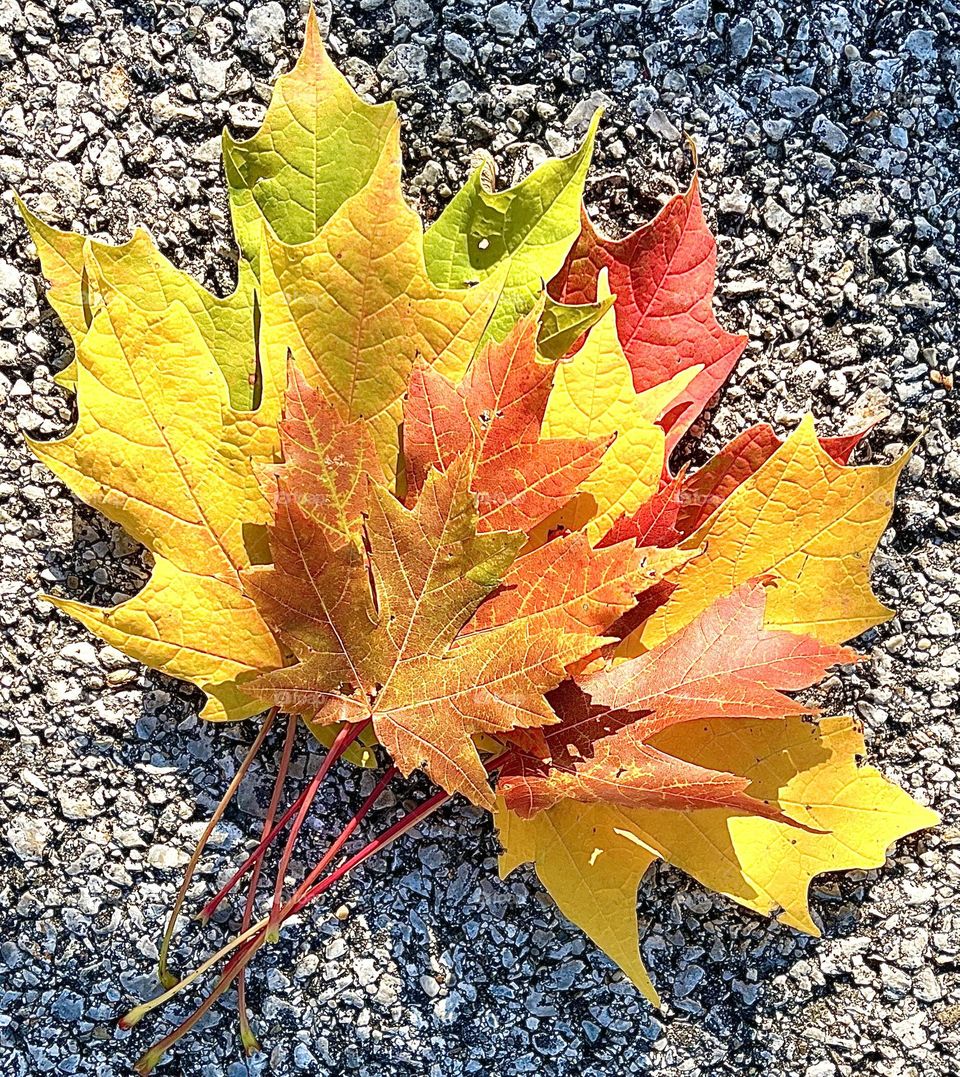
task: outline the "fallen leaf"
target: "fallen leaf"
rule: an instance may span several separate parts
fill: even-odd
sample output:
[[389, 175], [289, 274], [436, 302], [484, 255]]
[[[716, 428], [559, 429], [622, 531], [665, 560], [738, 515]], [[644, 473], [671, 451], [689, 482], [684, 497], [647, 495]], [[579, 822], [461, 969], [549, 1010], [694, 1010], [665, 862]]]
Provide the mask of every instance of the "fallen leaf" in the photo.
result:
[[504, 575], [499, 588], [478, 609], [468, 627], [470, 631], [484, 630], [509, 624], [518, 619], [527, 619], [540, 630], [602, 637], [615, 618], [635, 604], [637, 595], [652, 585], [686, 556], [622, 546], [601, 551], [592, 549], [582, 532], [559, 537], [516, 559]]
[[493, 800], [485, 772], [471, 737], [554, 720], [542, 694], [563, 679], [566, 651], [576, 655], [561, 637], [534, 632], [523, 620], [458, 641], [456, 636], [482, 600], [496, 587], [523, 542], [523, 535], [501, 532], [478, 535], [475, 498], [468, 492], [469, 457], [444, 472], [432, 471], [414, 507], [405, 509], [388, 490], [370, 484], [364, 538], [370, 564], [354, 542], [333, 550], [305, 510], [294, 477], [278, 468], [277, 516], [270, 535], [275, 565], [248, 573], [247, 586], [298, 659], [297, 664], [259, 678], [253, 689], [266, 701], [275, 702], [317, 721], [360, 721], [371, 717], [378, 738], [404, 773], [423, 766], [440, 785], [483, 804]]
[[617, 331], [632, 373], [634, 389], [640, 393], [669, 381], [684, 371], [699, 367], [660, 424], [666, 432], [667, 461], [674, 446], [729, 376], [748, 339], [726, 332], [717, 322], [712, 309], [716, 263], [716, 244], [703, 216], [698, 180], [695, 174], [688, 191], [671, 199], [653, 220], [624, 239], [615, 241], [598, 233], [584, 209], [580, 236], [550, 288], [552, 296], [569, 304], [595, 301], [598, 275], [606, 269], [615, 301]]
[[222, 148], [235, 235], [244, 258], [254, 267], [258, 264], [262, 229], [265, 225], [282, 243], [302, 244], [314, 238], [344, 202], [362, 190], [372, 177], [383, 154], [388, 152], [398, 136], [399, 121], [395, 104], [370, 105], [360, 99], [330, 60], [321, 40], [313, 7], [308, 13], [304, 48], [294, 69], [277, 80], [263, 124], [254, 136], [240, 142], [224, 131]]
[[521, 864], [530, 861], [565, 915], [583, 929], [621, 968], [654, 1005], [660, 1002], [637, 952], [636, 890], [650, 864], [660, 856], [709, 887], [766, 916], [779, 909], [780, 922], [819, 935], [807, 905], [810, 881], [823, 872], [881, 867], [888, 847], [901, 837], [937, 823], [939, 817], [883, 778], [875, 768], [856, 766], [864, 750], [863, 739], [850, 718], [828, 718], [814, 725], [798, 717], [781, 720], [726, 719], [675, 726], [655, 739], [657, 749], [709, 769], [720, 767], [749, 779], [751, 795], [775, 802], [794, 819], [811, 828], [803, 830], [769, 819], [720, 808], [691, 811], [632, 808], [566, 801], [527, 820], [500, 807], [496, 821], [502, 845], [501, 873], [504, 877]]
[[869, 560], [891, 514], [895, 483], [907, 457], [887, 466], [845, 467], [836, 463], [818, 442], [809, 416], [758, 470], [741, 484], [684, 544], [689, 548], [705, 546], [705, 552], [682, 567], [671, 579], [674, 589], [665, 603], [622, 644], [618, 652], [624, 658], [652, 648], [686, 625], [718, 598], [758, 575], [773, 574], [779, 583], [768, 599], [766, 627], [809, 635], [828, 643], [848, 640], [888, 618], [891, 612], [875, 599], [869, 583]]
[[396, 474], [403, 395], [417, 357], [445, 372], [459, 375], [468, 366], [486, 329], [496, 297], [496, 282], [460, 291], [446, 291], [431, 284], [423, 262], [422, 227], [418, 216], [405, 204], [400, 184], [401, 161], [398, 139], [394, 136], [366, 186], [334, 212], [316, 237], [298, 246], [287, 246], [264, 233], [265, 255], [261, 268], [262, 288], [263, 348], [272, 367], [289, 351], [308, 383], [321, 391], [328, 402], [347, 420], [364, 419], [370, 429], [387, 476]]
[[[680, 505], [675, 521], [681, 535], [691, 535], [732, 494], [734, 490], [759, 469], [780, 447], [783, 443], [769, 424], [756, 424], [729, 443], [703, 466], [683, 481], [677, 494]], [[869, 430], [869, 426], [856, 434], [820, 439], [821, 446], [836, 463], [846, 465], [852, 452]]]
[[580, 684], [593, 703], [612, 711], [627, 711], [640, 716], [631, 729], [647, 738], [678, 722], [726, 717], [770, 718], [814, 712], [782, 694], [807, 688], [821, 680], [831, 666], [856, 662], [856, 652], [790, 632], [772, 630], [764, 625], [765, 605], [775, 599], [777, 587], [767, 587], [763, 581], [751, 581], [717, 600], [695, 619], [651, 651], [605, 669]]
[[539, 361], [536, 351], [538, 313], [522, 317], [503, 343], [492, 341], [486, 345], [458, 387], [423, 363], [413, 373], [404, 409], [404, 452], [407, 464], [407, 479], [414, 494], [421, 488], [430, 467], [447, 468], [465, 452], [476, 451], [471, 487], [478, 497], [481, 530], [514, 529], [528, 531], [554, 511], [564, 506], [599, 466], [611, 439], [542, 438], [541, 428], [557, 365]]
[[806, 688], [820, 680], [832, 665], [855, 661], [854, 652], [786, 632], [773, 632], [762, 627], [767, 588], [756, 580], [719, 601], [653, 651], [561, 686], [549, 699], [561, 722], [543, 731], [544, 753], [520, 752], [502, 768], [499, 787], [509, 808], [527, 817], [567, 798], [585, 802], [610, 802], [626, 807], [659, 806], [683, 809], [721, 805], [767, 815], [768, 809], [744, 794], [749, 782], [725, 771], [708, 770], [654, 749], [649, 742], [659, 733], [679, 723], [726, 717], [774, 719], [794, 714], [809, 714], [813, 711], [782, 693]]
[[238, 688], [244, 677], [281, 664], [281, 653], [254, 603], [242, 593], [240, 573], [251, 565], [251, 527], [266, 524], [269, 513], [254, 472], [254, 461], [272, 458], [274, 432], [230, 406], [223, 373], [207, 346], [196, 320], [182, 302], [174, 300], [163, 315], [142, 311], [119, 293], [99, 309], [78, 348], [76, 376], [78, 419], [75, 428], [61, 440], [29, 443], [35, 454], [85, 501], [116, 522], [155, 555], [150, 583], [132, 598], [108, 610], [61, 599], [51, 600], [113, 646], [148, 664], [199, 685], [208, 695], [204, 716], [215, 719], [244, 717], [261, 708]]

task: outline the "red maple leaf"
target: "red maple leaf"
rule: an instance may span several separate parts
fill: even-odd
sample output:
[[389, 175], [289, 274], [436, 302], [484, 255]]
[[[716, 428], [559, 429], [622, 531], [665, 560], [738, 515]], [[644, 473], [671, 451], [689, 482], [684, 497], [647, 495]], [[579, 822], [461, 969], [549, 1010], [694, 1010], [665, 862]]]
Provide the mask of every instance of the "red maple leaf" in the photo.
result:
[[550, 295], [569, 303], [595, 302], [599, 272], [606, 267], [615, 303], [618, 334], [633, 374], [634, 387], [640, 392], [663, 383], [689, 367], [703, 366], [660, 422], [667, 435], [667, 455], [725, 381], [746, 345], [747, 337], [728, 333], [718, 323], [711, 308], [715, 283], [716, 243], [703, 215], [696, 175], [686, 193], [673, 197], [650, 222], [620, 241], [600, 235], [584, 210], [580, 235], [559, 275], [550, 283]]
[[527, 817], [568, 797], [586, 802], [603, 801], [628, 807], [648, 806], [681, 809], [716, 806], [781, 817], [747, 794], [747, 782], [739, 776], [705, 769], [661, 752], [649, 741], [677, 723], [724, 718], [769, 719], [815, 712], [782, 693], [810, 686], [820, 680], [831, 665], [856, 661], [853, 650], [821, 643], [811, 638], [763, 628], [766, 583], [754, 580], [716, 603], [657, 648], [575, 683], [565, 682], [548, 697], [561, 722], [524, 735], [502, 771], [499, 786], [509, 808]]

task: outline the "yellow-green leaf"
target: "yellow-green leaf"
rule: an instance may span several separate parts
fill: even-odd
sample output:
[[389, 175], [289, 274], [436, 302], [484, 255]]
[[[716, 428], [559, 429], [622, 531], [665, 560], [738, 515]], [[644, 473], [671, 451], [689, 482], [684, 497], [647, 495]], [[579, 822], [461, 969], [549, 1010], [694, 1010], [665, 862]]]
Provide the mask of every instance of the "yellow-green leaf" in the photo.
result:
[[581, 336], [588, 332], [603, 317], [613, 304], [613, 296], [608, 296], [595, 303], [572, 305], [559, 303], [546, 294], [537, 340], [538, 352], [547, 359], [559, 359], [566, 355]]
[[600, 113], [594, 117], [582, 147], [569, 157], [548, 160], [516, 186], [499, 192], [486, 189], [482, 168], [477, 168], [426, 234], [424, 247], [429, 274], [436, 285], [445, 288], [461, 288], [503, 273], [500, 298], [487, 334], [501, 342], [519, 317], [532, 311], [545, 284], [559, 271], [580, 230], [580, 204]]
[[[16, 203], [36, 248], [43, 274], [49, 283], [47, 297], [76, 346], [87, 332], [95, 303], [85, 271], [84, 258], [85, 237], [78, 233], [57, 229], [47, 224], [34, 215], [18, 197]], [[72, 362], [55, 376], [55, 380], [65, 388], [71, 388], [75, 381], [75, 370]]]
[[496, 297], [497, 281], [456, 292], [439, 288], [428, 279], [423, 259], [421, 219], [406, 205], [401, 191], [399, 142], [393, 137], [390, 152], [383, 155], [368, 185], [337, 210], [312, 242], [290, 247], [267, 235], [262, 270], [262, 354], [271, 369], [290, 353], [309, 383], [320, 390], [345, 420], [366, 419], [389, 477], [396, 473], [403, 395], [415, 360], [420, 357], [448, 376], [457, 377], [466, 369], [484, 334]]
[[252, 277], [248, 270], [241, 271], [238, 288], [226, 298], [218, 298], [190, 275], [176, 268], [158, 249], [150, 234], [144, 228], [137, 228], [129, 242], [116, 246], [89, 241], [87, 248], [88, 275], [95, 281], [98, 292], [107, 304], [117, 295], [136, 308], [145, 325], [164, 319], [174, 303], [182, 304], [202, 338], [206, 349], [215, 359], [226, 381], [231, 404], [239, 410], [249, 410], [263, 390], [257, 379], [266, 378], [266, 396], [274, 403], [270, 418], [275, 424], [285, 372], [282, 367], [266, 371], [257, 369], [256, 315]]
[[262, 127], [252, 138], [238, 142], [226, 131], [223, 137], [223, 158], [229, 188], [234, 230], [243, 256], [256, 267], [258, 260], [261, 228], [265, 223], [283, 243], [298, 244], [314, 238], [343, 202], [361, 190], [370, 179], [383, 152], [396, 137], [399, 123], [395, 104], [369, 105], [363, 101], [331, 62], [320, 38], [315, 12], [310, 8], [303, 51], [294, 69], [277, 81]]

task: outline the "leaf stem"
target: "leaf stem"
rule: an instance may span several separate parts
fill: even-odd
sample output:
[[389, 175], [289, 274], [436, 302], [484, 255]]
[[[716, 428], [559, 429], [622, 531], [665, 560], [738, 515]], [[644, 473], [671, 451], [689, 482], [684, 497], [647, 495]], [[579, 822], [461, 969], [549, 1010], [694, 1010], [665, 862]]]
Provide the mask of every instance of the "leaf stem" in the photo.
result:
[[248, 857], [234, 873], [228, 881], [204, 907], [196, 918], [205, 924], [222, 901], [250, 869], [259, 865], [267, 849], [286, 824], [302, 805], [309, 791], [307, 786], [285, 811]]
[[[289, 715], [280, 764], [262, 830], [262, 840], [272, 830], [282, 794], [296, 737], [298, 722], [297, 715]], [[241, 1042], [247, 1055], [249, 1056], [259, 1051], [259, 1045], [250, 1025], [246, 1001], [246, 982], [245, 971], [241, 970], [237, 986], [237, 997]], [[262, 859], [257, 861], [249, 882], [241, 926], [241, 934], [250, 927], [262, 866]]]
[[[256, 943], [246, 948], [232, 958], [212, 991], [186, 1019], [170, 1033], [155, 1044], [136, 1061], [134, 1068], [139, 1074], [144, 1075], [151, 1073], [166, 1052], [200, 1020], [216, 1001], [229, 987], [234, 978], [242, 972], [266, 937], [264, 933]], [[264, 923], [269, 922], [264, 917]]]
[[145, 1016], [153, 1010], [169, 1001], [173, 998], [226, 956], [262, 931], [269, 921], [269, 917], [263, 917], [246, 931], [232, 939], [213, 955], [171, 987], [159, 995], [142, 1003], [128, 1011], [119, 1021], [120, 1027], [125, 1030], [134, 1027]]
[[[326, 868], [373, 806], [398, 769], [391, 765], [325, 854], [275, 916], [275, 910], [241, 933], [194, 972], [164, 994], [132, 1010], [121, 1022], [122, 1027], [131, 1027], [148, 1012], [167, 1001], [228, 954], [232, 954], [211, 993], [184, 1022], [145, 1053], [135, 1066], [140, 1074], [149, 1074], [169, 1048], [191, 1029], [238, 976], [242, 976], [247, 966], [261, 946], [270, 939], [279, 926], [329, 890], [337, 882], [365, 860], [382, 851], [449, 800], [452, 795], [441, 790], [413, 809], [319, 881], [315, 881]], [[489, 774], [499, 768], [509, 752], [505, 752], [484, 764]], [[339, 736], [331, 750], [331, 755], [337, 747]], [[341, 753], [350, 741], [340, 746]]]
[[394, 841], [432, 813], [450, 798], [451, 794], [440, 790], [389, 827], [380, 835], [370, 841], [360, 850], [319, 882], [305, 890], [301, 887], [284, 909], [285, 918], [294, 915], [326, 891], [344, 876], [368, 858], [385, 849]]
[[198, 863], [213, 831], [236, 792], [271, 728], [279, 709], [274, 707], [268, 713], [253, 743], [209, 821], [189, 861], [168, 919], [160, 949], [158, 961], [158, 976], [162, 984], [169, 989], [176, 981], [168, 969], [168, 955], [181, 909]]
[[[227, 990], [234, 979], [241, 975], [260, 947], [271, 938], [274, 922], [272, 913], [235, 939], [172, 991], [137, 1008], [142, 1011], [161, 1004], [228, 952], [241, 948], [228, 962], [212, 991], [185, 1021], [141, 1056], [135, 1067], [140, 1074], [149, 1074], [168, 1050], [197, 1023], [219, 997]], [[450, 794], [440, 791], [399, 820], [315, 885], [306, 887], [307, 880], [280, 910], [278, 923], [282, 924], [328, 890], [342, 877], [369, 857], [382, 850], [450, 799]], [[382, 778], [345, 829], [351, 833], [388, 784]], [[337, 853], [329, 851], [308, 876], [308, 880], [317, 876], [325, 859], [327, 863]], [[342, 846], [349, 835], [341, 833], [334, 845]], [[136, 1022], [128, 1019], [135, 1011], [124, 1020], [124, 1028]], [[136, 1020], [144, 1015], [139, 1013]]]
[[371, 809], [398, 772], [397, 766], [391, 766], [384, 773], [364, 802], [331, 845], [324, 855], [299, 886], [288, 904], [292, 904], [325, 870]]
[[267, 934], [270, 941], [275, 941], [278, 936], [278, 930], [281, 912], [283, 908], [282, 898], [285, 875], [300, 831], [321, 783], [332, 766], [344, 752], [370, 723], [371, 718], [359, 723], [346, 723], [341, 728], [323, 761], [311, 781], [304, 799], [291, 828], [278, 866], [271, 913]]

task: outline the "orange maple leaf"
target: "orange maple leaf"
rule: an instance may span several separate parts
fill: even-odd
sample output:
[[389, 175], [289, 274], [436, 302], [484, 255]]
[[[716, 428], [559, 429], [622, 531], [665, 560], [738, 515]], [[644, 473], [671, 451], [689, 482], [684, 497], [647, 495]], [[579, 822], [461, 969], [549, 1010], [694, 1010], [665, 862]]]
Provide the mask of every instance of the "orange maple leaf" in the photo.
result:
[[521, 738], [519, 750], [502, 770], [499, 789], [508, 807], [527, 818], [565, 798], [606, 802], [628, 807], [655, 806], [682, 809], [722, 806], [768, 816], [768, 808], [745, 793], [749, 783], [741, 777], [701, 767], [652, 747], [647, 741], [671, 727], [686, 722], [726, 718], [763, 719], [815, 713], [812, 709], [782, 694], [810, 686], [822, 678], [829, 666], [856, 661], [855, 652], [807, 637], [763, 629], [766, 581], [754, 581], [719, 601], [657, 648], [576, 682], [565, 682], [549, 698], [562, 722]]
[[448, 468], [458, 456], [476, 446], [476, 462], [471, 488], [478, 496], [481, 532], [504, 528], [528, 531], [572, 498], [580, 484], [595, 470], [612, 439], [540, 438], [540, 431], [552, 385], [555, 363], [540, 361], [535, 353], [539, 318], [537, 311], [520, 319], [502, 343], [488, 343], [458, 386], [422, 362], [413, 372], [404, 409], [404, 447], [411, 491], [419, 491], [430, 467]]
[[[273, 470], [275, 518], [269, 530], [273, 564], [246, 573], [246, 588], [297, 662], [259, 677], [245, 686], [250, 693], [321, 723], [372, 720], [374, 731], [403, 772], [422, 766], [445, 790], [462, 792], [477, 803], [492, 805], [492, 792], [472, 737], [557, 721], [543, 695], [561, 682], [570, 663], [596, 650], [600, 630], [633, 604], [636, 596], [658, 574], [643, 551], [630, 548], [594, 554], [583, 536], [571, 536], [513, 562], [526, 537], [522, 532], [490, 531], [480, 534], [476, 495], [468, 488], [475, 473], [472, 453], [462, 453], [443, 471], [431, 468], [413, 506], [406, 507], [364, 467], [374, 468], [376, 452], [362, 421], [347, 422], [293, 371], [281, 436], [284, 462]], [[462, 635], [460, 631], [503, 580], [505, 589]]]

